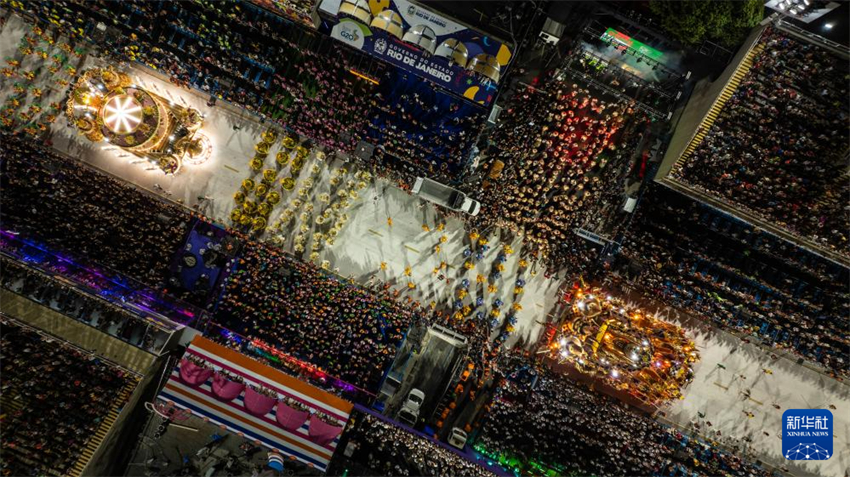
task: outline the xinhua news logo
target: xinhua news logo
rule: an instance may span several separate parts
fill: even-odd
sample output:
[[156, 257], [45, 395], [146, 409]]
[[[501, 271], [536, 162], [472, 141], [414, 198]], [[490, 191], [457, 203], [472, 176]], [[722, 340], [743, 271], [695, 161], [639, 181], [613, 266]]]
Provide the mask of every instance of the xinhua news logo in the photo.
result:
[[833, 416], [829, 410], [813, 409], [788, 409], [783, 413], [782, 448], [784, 457], [789, 460], [827, 460], [833, 456]]

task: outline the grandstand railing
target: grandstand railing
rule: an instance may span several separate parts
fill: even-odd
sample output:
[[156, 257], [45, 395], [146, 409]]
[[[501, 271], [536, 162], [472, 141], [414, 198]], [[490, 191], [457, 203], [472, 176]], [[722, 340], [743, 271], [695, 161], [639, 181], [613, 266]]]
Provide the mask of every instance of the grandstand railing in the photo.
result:
[[850, 48], [816, 34], [806, 31], [795, 25], [784, 21], [780, 18], [775, 22], [775, 26], [786, 33], [808, 42], [813, 43], [842, 57], [846, 60], [850, 58]]

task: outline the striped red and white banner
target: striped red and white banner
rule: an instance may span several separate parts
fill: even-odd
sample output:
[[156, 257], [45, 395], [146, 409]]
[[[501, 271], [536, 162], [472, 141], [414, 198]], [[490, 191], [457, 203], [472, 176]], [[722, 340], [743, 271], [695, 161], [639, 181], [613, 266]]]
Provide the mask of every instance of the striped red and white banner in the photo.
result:
[[[158, 397], [218, 425], [277, 451], [288, 459], [295, 459], [324, 472], [335, 450], [340, 433], [347, 423], [353, 404], [200, 336], [195, 336], [180, 364], [175, 368]], [[243, 380], [246, 385], [261, 386], [276, 393], [279, 398], [289, 398], [310, 409], [311, 414], [293, 408], [280, 401], [257, 393], [248, 387], [226, 380], [226, 376], [219, 374], [222, 370]], [[189, 355], [207, 362], [213, 368], [213, 372], [199, 368], [187, 360]], [[310, 415], [314, 412], [319, 412], [331, 418], [326, 423]]]

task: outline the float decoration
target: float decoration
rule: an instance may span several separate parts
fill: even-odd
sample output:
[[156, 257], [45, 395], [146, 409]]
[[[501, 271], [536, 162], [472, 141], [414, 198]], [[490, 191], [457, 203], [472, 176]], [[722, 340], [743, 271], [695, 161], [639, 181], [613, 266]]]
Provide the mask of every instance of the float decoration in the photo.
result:
[[185, 164], [200, 165], [209, 159], [212, 149], [210, 139], [199, 132], [203, 122], [203, 115], [196, 109], [183, 107], [133, 84], [128, 75], [109, 68], [93, 68], [83, 72], [71, 90], [65, 110], [68, 121], [92, 142], [104, 140], [135, 155], [146, 159], [153, 163], [167, 174], [176, 174]]
[[625, 391], [649, 405], [657, 406], [681, 396], [681, 389], [693, 379], [692, 365], [700, 359], [693, 342], [687, 338], [683, 329], [673, 324], [658, 319], [639, 309], [627, 307], [621, 299], [606, 296], [600, 289], [576, 290], [573, 296], [572, 308], [566, 312], [549, 344], [538, 353], [549, 355], [560, 364], [568, 363], [584, 374], [598, 377], [614, 387]]

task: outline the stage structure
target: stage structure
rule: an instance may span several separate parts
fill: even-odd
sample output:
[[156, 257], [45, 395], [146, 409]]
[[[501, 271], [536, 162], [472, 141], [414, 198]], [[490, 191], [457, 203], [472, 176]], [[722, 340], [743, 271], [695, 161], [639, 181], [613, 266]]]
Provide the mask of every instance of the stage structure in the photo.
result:
[[79, 132], [93, 142], [106, 141], [124, 150], [149, 161], [167, 174], [175, 174], [186, 164], [198, 166], [210, 158], [212, 147], [209, 138], [199, 132], [203, 124], [203, 116], [198, 110], [181, 106], [134, 84], [128, 75], [110, 68], [95, 68], [84, 71], [72, 89], [66, 105], [66, 116]]
[[653, 317], [639, 309], [629, 307], [620, 299], [607, 296], [599, 289], [579, 290], [571, 295], [571, 308], [565, 313], [547, 345], [537, 353], [548, 355], [560, 364], [568, 363], [582, 373], [602, 379], [617, 389], [626, 391], [646, 404], [658, 406], [670, 400], [681, 397], [681, 389], [692, 379], [693, 373], [691, 366], [700, 359], [694, 343], [685, 336], [684, 330], [677, 326]]
[[200, 336], [195, 336], [159, 394], [154, 407], [159, 415], [183, 417], [194, 415], [261, 446], [286, 459], [297, 460], [322, 473], [326, 471], [354, 406], [341, 398], [252, 359], [236, 351]]

